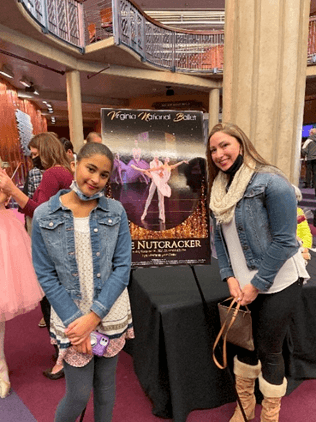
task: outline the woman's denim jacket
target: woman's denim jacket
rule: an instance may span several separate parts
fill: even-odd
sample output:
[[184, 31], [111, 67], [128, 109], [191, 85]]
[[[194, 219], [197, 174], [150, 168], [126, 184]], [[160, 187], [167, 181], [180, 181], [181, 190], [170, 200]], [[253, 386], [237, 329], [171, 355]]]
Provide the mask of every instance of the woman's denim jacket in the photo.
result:
[[[34, 213], [32, 232], [32, 248], [33, 264], [39, 281], [50, 303], [66, 327], [82, 315], [74, 301], [81, 298], [79, 277], [75, 251], [74, 226], [73, 214], [70, 210], [62, 205], [59, 197], [69, 190], [61, 190], [47, 202], [39, 206]], [[129, 283], [131, 260], [131, 240], [128, 221], [125, 210], [121, 204], [114, 200], [103, 197], [98, 200], [98, 205], [90, 212], [90, 231], [93, 265], [94, 299], [91, 309], [102, 319], [106, 316], [115, 301]]]
[[[267, 291], [271, 286], [277, 273], [284, 263], [297, 252], [299, 246], [296, 238], [297, 216], [297, 205], [294, 190], [290, 183], [283, 177], [277, 174], [269, 173], [255, 173], [249, 183], [241, 200], [236, 204], [235, 215], [236, 228], [247, 265], [250, 270], [259, 270], [250, 283], [261, 291]], [[215, 234], [215, 244], [221, 276], [223, 280], [234, 275], [231, 265], [225, 241], [222, 232], [221, 225], [214, 220]]]

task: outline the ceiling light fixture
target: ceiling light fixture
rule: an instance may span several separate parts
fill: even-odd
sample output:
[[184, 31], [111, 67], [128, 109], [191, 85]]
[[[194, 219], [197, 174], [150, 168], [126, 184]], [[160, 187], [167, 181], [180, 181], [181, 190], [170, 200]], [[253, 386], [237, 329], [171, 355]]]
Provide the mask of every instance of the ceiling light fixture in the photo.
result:
[[24, 90], [18, 90], [18, 97], [23, 99], [27, 99], [32, 98], [34, 97], [32, 93], [25, 92]]
[[27, 87], [29, 87], [33, 84], [25, 78], [21, 78], [19, 82], [24, 86]]
[[25, 90], [26, 92], [31, 93], [35, 95], [39, 95], [39, 93], [37, 89], [35, 87], [33, 83], [34, 82], [30, 82], [30, 86], [26, 87]]
[[11, 69], [7, 68], [9, 67], [5, 65], [4, 64], [0, 70], [0, 74], [1, 74], [6, 77], [11, 78], [11, 79], [14, 78], [14, 75]]

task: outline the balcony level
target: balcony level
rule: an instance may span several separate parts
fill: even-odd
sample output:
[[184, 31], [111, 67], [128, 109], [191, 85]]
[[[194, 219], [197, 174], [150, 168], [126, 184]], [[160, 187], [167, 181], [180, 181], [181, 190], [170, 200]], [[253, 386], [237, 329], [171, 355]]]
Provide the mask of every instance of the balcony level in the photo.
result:
[[[121, 46], [126, 48], [145, 64], [158, 68], [175, 72], [196, 73], [209, 75], [223, 72], [224, 29], [198, 30], [175, 29], [174, 26], [189, 22], [202, 23], [204, 28], [209, 21], [209, 28], [223, 27], [224, 21], [224, 11], [217, 11], [204, 13], [204, 21], [196, 14], [175, 13], [168, 14], [157, 11], [152, 13], [156, 20], [144, 12], [134, 3], [130, 0], [70, 0], [19, 0], [27, 12], [37, 23], [44, 33], [52, 35], [66, 44], [76, 47], [83, 53], [90, 53], [106, 46], [110, 51], [112, 46]], [[308, 58], [306, 63], [313, 66], [316, 62], [316, 17], [311, 17], [309, 26]], [[114, 58], [114, 64], [124, 65], [127, 60], [134, 62], [121, 53], [117, 54], [116, 49], [112, 47], [113, 55], [109, 50], [107, 54], [110, 59]], [[162, 24], [157, 19], [169, 25]], [[100, 43], [105, 40], [109, 42]]]

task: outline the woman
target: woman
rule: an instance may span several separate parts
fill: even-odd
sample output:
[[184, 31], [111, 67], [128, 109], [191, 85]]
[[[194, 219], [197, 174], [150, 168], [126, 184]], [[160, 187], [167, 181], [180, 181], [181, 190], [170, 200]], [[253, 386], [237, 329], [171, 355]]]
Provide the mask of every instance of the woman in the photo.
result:
[[34, 136], [32, 139], [33, 142], [38, 141], [38, 150], [41, 163], [45, 171], [43, 175], [42, 180], [31, 199], [20, 190], [6, 174], [4, 170], [1, 170], [1, 178], [0, 187], [7, 195], [12, 197], [18, 204], [21, 208], [21, 212], [28, 216], [33, 217], [34, 210], [42, 203], [47, 201], [52, 196], [57, 193], [60, 189], [69, 188], [73, 178], [68, 159], [62, 144], [54, 134], [50, 132], [45, 132]]
[[[32, 199], [35, 192], [38, 187], [39, 186], [43, 176], [44, 169], [42, 165], [38, 150], [39, 146], [39, 137], [34, 136], [29, 143], [28, 148], [30, 149], [32, 162], [34, 167], [28, 172], [23, 190], [23, 191], [28, 197]], [[32, 218], [27, 215], [25, 219], [26, 223], [26, 227], [29, 235], [31, 236], [32, 224]]]
[[[281, 398], [285, 395], [287, 384], [282, 353], [282, 346], [296, 301], [301, 289], [302, 281], [308, 277], [296, 237], [296, 200], [293, 188], [281, 171], [266, 162], [258, 153], [243, 131], [235, 125], [222, 123], [215, 126], [210, 133], [207, 152], [210, 194], [210, 207], [216, 220], [215, 229], [215, 245], [222, 279], [227, 281], [231, 296], [237, 299], [243, 305], [248, 305], [252, 313], [253, 321], [253, 331], [256, 349], [253, 353], [241, 348], [234, 359], [234, 371], [236, 378], [236, 387], [248, 420], [254, 419], [256, 401], [254, 394], [255, 379], [259, 376], [259, 387], [264, 397], [262, 404], [261, 422], [278, 422]], [[238, 405], [230, 422], [240, 422], [244, 420]]]
[[[62, 144], [53, 132], [45, 132], [34, 136], [31, 141], [31, 145], [37, 145], [37, 148], [41, 164], [45, 170], [41, 181], [32, 198], [30, 198], [21, 191], [6, 174], [6, 171], [0, 169], [0, 188], [6, 194], [14, 199], [20, 207], [20, 211], [26, 215], [32, 218], [35, 209], [41, 204], [47, 201], [61, 189], [66, 189], [70, 187], [73, 177], [68, 159], [66, 153]], [[41, 302], [41, 307], [48, 332], [50, 327], [50, 305], [45, 296]], [[55, 365], [53, 369], [44, 371], [44, 375], [49, 378], [54, 380], [63, 376], [63, 369], [61, 365]]]

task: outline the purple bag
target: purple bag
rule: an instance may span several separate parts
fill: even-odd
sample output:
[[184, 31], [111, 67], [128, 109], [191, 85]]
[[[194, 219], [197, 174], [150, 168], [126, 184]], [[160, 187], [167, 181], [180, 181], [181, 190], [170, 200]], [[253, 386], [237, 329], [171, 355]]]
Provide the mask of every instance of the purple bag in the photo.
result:
[[110, 341], [109, 337], [96, 331], [92, 331], [94, 332], [91, 332], [90, 337], [92, 349], [93, 354], [102, 357], [106, 351]]

